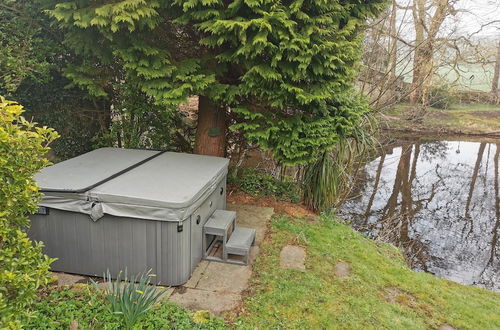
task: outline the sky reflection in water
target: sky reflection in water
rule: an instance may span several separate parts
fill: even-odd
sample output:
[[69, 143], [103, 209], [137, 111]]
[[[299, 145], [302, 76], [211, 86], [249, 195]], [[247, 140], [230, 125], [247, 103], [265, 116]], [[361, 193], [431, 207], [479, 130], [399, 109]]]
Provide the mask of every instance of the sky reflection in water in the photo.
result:
[[426, 271], [447, 279], [465, 284], [483, 287], [500, 292], [500, 244], [498, 238], [500, 233], [499, 166], [500, 143], [471, 142], [445, 141], [423, 142], [413, 139], [385, 148], [381, 156], [366, 165], [360, 175], [358, 185], [353, 193], [353, 198], [344, 203], [340, 210], [341, 216], [351, 220], [353, 227], [373, 238], [393, 243], [403, 249], [411, 266], [416, 270]]

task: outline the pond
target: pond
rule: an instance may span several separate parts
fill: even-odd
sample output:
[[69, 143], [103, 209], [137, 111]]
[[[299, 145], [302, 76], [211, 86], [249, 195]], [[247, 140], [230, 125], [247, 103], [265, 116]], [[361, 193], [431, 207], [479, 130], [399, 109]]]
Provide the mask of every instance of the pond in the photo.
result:
[[410, 265], [414, 270], [428, 272], [444, 278], [464, 284], [482, 287], [495, 291], [500, 291], [500, 209], [499, 165], [500, 142], [440, 141], [427, 141], [415, 138], [402, 140], [383, 147], [378, 157], [360, 170], [358, 182], [350, 198], [340, 207], [339, 212], [342, 217], [350, 220], [353, 227], [371, 238], [392, 243], [402, 249]]

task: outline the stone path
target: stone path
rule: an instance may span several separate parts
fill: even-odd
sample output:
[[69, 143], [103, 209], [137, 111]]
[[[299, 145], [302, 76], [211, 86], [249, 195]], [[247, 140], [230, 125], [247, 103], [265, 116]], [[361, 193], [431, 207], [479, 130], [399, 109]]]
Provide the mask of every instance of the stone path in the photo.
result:
[[334, 267], [334, 274], [338, 277], [348, 277], [350, 274], [350, 266], [348, 263], [344, 262], [338, 262]]
[[280, 267], [286, 269], [290, 269], [305, 270], [306, 251], [303, 247], [291, 245], [286, 245], [288, 246], [283, 247], [280, 253]]
[[439, 330], [457, 330], [456, 328], [452, 326], [447, 324], [445, 324], [441, 325], [438, 329]]
[[207, 310], [217, 315], [221, 315], [226, 312], [235, 308], [241, 303], [241, 293], [248, 288], [248, 282], [252, 274], [252, 270], [251, 265], [255, 259], [259, 252], [259, 246], [265, 235], [267, 224], [273, 214], [273, 208], [231, 204], [227, 208], [237, 212], [237, 225], [256, 229], [256, 245], [250, 249], [249, 265], [245, 266], [209, 261], [203, 261], [198, 265], [189, 281], [184, 286], [176, 288], [169, 299], [189, 309], [196, 310]]
[[[180, 287], [166, 289], [161, 299], [167, 298], [189, 309], [196, 310], [207, 310], [218, 315], [235, 308], [241, 303], [241, 293], [248, 288], [248, 282], [252, 274], [251, 265], [259, 252], [259, 245], [265, 237], [267, 224], [274, 212], [272, 208], [247, 205], [228, 204], [228, 209], [237, 212], [237, 225], [256, 229], [256, 245], [250, 249], [249, 265], [245, 266], [203, 260], [199, 264], [186, 284]], [[71, 285], [79, 283], [90, 283], [90, 277], [63, 273], [53, 273], [58, 279], [58, 286]]]

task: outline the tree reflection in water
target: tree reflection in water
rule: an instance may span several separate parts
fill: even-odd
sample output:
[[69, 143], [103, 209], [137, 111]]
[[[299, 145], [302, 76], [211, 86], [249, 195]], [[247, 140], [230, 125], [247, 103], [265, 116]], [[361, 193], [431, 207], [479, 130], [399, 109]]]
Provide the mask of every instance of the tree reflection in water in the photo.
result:
[[384, 148], [378, 158], [367, 164], [359, 179], [357, 195], [345, 202], [340, 209], [340, 215], [349, 220], [355, 228], [373, 238], [395, 244], [403, 250], [410, 264], [414, 269], [428, 272], [460, 283], [474, 285], [500, 291], [500, 264], [498, 235], [500, 230], [499, 163], [500, 149], [496, 143], [457, 141], [423, 141], [415, 139]]

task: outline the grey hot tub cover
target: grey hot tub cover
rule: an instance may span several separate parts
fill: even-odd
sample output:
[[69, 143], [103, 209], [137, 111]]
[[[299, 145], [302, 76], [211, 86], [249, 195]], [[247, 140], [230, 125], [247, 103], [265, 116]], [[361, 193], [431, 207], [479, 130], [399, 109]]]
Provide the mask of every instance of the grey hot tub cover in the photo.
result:
[[147, 150], [108, 148], [102, 148], [45, 168], [34, 177], [44, 195], [40, 205], [51, 208], [88, 214], [94, 221], [106, 214], [117, 216], [163, 221], [177, 221], [186, 219], [220, 184], [227, 174], [228, 159], [216, 157], [170, 152], [163, 152]]

